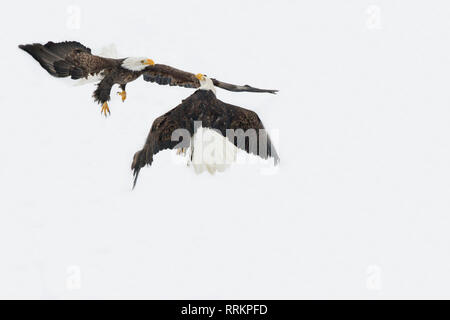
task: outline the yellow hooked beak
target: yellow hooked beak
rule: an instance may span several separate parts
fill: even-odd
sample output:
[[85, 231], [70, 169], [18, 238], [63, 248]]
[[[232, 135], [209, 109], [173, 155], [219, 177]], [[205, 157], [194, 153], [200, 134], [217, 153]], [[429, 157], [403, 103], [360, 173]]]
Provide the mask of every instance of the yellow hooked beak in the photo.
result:
[[198, 80], [204, 80], [204, 75], [200, 73], [195, 76]]
[[142, 63], [145, 65], [154, 65], [155, 64], [153, 60], [151, 59], [147, 59]]

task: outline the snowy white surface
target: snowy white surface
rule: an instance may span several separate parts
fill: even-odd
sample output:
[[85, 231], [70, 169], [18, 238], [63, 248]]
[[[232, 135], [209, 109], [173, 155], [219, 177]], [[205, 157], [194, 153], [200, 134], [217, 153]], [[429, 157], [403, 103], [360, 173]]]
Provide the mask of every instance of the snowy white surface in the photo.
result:
[[[450, 5], [448, 1], [367, 0], [274, 1], [57, 1], [7, 1], [1, 10], [0, 173], [0, 298], [369, 298], [450, 297]], [[130, 165], [134, 152], [141, 148], [153, 120], [192, 93], [190, 89], [159, 86], [139, 80], [127, 85], [128, 99], [124, 104], [116, 94], [110, 104], [112, 115], [106, 120], [91, 98], [94, 85], [76, 87], [48, 75], [31, 57], [17, 48], [17, 44], [75, 39], [94, 49], [115, 43], [120, 56], [147, 56], [158, 62], [235, 83], [282, 90], [276, 95], [228, 92], [218, 89], [219, 99], [257, 111], [268, 130], [279, 130], [277, 146], [281, 159], [280, 170], [274, 174], [262, 174], [257, 166], [239, 166], [221, 174], [196, 176], [193, 171], [173, 163], [171, 153], [157, 154], [153, 167], [142, 169], [136, 190], [131, 191], [132, 179]]]

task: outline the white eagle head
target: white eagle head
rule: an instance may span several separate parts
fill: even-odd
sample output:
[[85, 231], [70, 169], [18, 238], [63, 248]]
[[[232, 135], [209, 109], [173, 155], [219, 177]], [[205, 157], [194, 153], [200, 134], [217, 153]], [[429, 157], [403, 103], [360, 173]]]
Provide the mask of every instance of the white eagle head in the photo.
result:
[[124, 60], [121, 65], [124, 68], [133, 71], [140, 71], [144, 70], [147, 66], [151, 66], [155, 64], [153, 60], [143, 57], [129, 57], [125, 59]]
[[200, 86], [199, 89], [204, 90], [211, 90], [215, 95], [216, 93], [215, 87], [213, 82], [210, 78], [203, 74], [200, 73], [196, 75], [196, 77], [199, 81], [200, 82]]

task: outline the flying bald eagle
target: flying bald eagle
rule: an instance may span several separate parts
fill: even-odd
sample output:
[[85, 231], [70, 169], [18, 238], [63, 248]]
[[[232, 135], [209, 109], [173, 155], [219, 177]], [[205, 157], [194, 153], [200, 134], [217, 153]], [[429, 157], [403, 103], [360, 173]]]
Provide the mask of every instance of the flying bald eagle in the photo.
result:
[[120, 59], [114, 59], [102, 57], [91, 54], [91, 49], [75, 41], [68, 41], [59, 43], [49, 42], [44, 45], [38, 43], [25, 45], [19, 45], [19, 47], [31, 55], [51, 75], [57, 77], [70, 77], [73, 79], [87, 78], [91, 76], [98, 76], [101, 80], [93, 94], [94, 99], [102, 105], [101, 111], [105, 116], [110, 112], [108, 104], [111, 89], [114, 84], [119, 84], [122, 92], [118, 93], [122, 96], [122, 101], [126, 100], [126, 93], [125, 88], [127, 83], [136, 79], [142, 74], [146, 67], [154, 64], [153, 60], [146, 58], [142, 58], [132, 57]]
[[[140, 57], [132, 57], [117, 59], [103, 57], [92, 54], [89, 48], [76, 41], [68, 41], [59, 43], [49, 42], [44, 45], [37, 43], [18, 46], [31, 55], [51, 75], [57, 77], [70, 77], [73, 79], [80, 79], [92, 77], [98, 80], [97, 88], [93, 94], [95, 101], [102, 105], [101, 111], [105, 116], [110, 113], [108, 102], [110, 99], [110, 93], [113, 85], [118, 84], [122, 91], [117, 93], [122, 97], [123, 102], [126, 98], [126, 93], [125, 88], [127, 83], [135, 80], [143, 74], [145, 74], [145, 80], [157, 83], [162, 85], [166, 84], [192, 88], [196, 88], [200, 86], [199, 80], [195, 78], [195, 75], [165, 65], [157, 64], [151, 59]], [[216, 86], [232, 91], [266, 92], [270, 93], [274, 93], [278, 90], [269, 90], [259, 89], [248, 86], [238, 86], [214, 80]]]
[[[248, 153], [257, 155], [264, 159], [273, 158], [276, 166], [279, 162], [279, 157], [258, 115], [253, 111], [225, 103], [217, 99], [213, 80], [201, 74], [194, 76], [200, 81], [200, 88], [175, 108], [154, 120], [144, 146], [141, 150], [135, 153], [131, 167], [134, 175], [134, 189], [141, 167], [152, 164], [154, 155], [163, 150], [167, 149], [190, 150], [190, 159], [196, 172], [200, 173], [206, 169], [211, 173], [224, 170], [236, 157], [237, 148], [244, 150]], [[205, 150], [205, 141], [209, 143]], [[204, 137], [198, 138], [199, 133]]]

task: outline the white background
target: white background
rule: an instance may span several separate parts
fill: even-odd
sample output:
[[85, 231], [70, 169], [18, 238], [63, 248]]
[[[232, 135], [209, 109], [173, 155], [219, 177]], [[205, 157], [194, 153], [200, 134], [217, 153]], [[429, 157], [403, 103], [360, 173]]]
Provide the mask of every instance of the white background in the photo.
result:
[[[0, 297], [5, 298], [427, 298], [450, 298], [450, 120], [450, 6], [448, 1], [355, 1], [129, 1], [109, 1], [9, 1], [1, 9], [0, 174]], [[143, 169], [136, 189], [131, 191], [132, 178], [130, 167], [133, 153], [142, 147], [153, 120], [192, 93], [191, 89], [160, 86], [139, 80], [129, 84], [125, 104], [115, 94], [110, 103], [112, 115], [106, 120], [91, 97], [94, 86], [72, 87], [68, 81], [50, 77], [18, 44], [50, 41], [77, 40], [95, 50], [114, 42], [121, 56], [143, 56], [196, 73], [201, 72], [228, 82], [280, 89], [279, 95], [218, 92], [219, 99], [257, 111], [268, 130], [279, 130], [278, 149], [282, 161], [278, 173], [263, 176], [257, 166], [236, 166], [224, 174], [196, 176], [193, 171], [173, 163], [170, 152], [157, 154], [153, 167]]]

